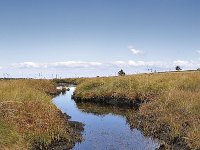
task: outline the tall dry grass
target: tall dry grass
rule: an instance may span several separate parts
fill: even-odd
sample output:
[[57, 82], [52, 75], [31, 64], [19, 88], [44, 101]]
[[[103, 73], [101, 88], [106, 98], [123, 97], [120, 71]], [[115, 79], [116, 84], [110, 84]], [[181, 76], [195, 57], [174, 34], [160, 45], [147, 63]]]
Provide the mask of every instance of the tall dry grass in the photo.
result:
[[[175, 72], [173, 73], [167, 73], [147, 74], [135, 75], [120, 77], [97, 78], [89, 79], [85, 80], [78, 85], [75, 92], [75, 96], [83, 100], [92, 100], [93, 98], [106, 97], [111, 97], [114, 95], [123, 99], [124, 97], [130, 101], [133, 101], [137, 99], [143, 100], [144, 102], [140, 108], [139, 112], [136, 117], [134, 114], [129, 114], [128, 117], [130, 122], [134, 127], [135, 121], [135, 117], [140, 120], [143, 129], [146, 133], [154, 136], [164, 140], [171, 144], [177, 139], [180, 141], [184, 141], [190, 148], [195, 149], [200, 149], [200, 72]], [[167, 132], [163, 135], [162, 132]]]
[[47, 92], [48, 93], [56, 93], [54, 84], [50, 81], [46, 80], [14, 80], [12, 81], [0, 81], [0, 149], [30, 149], [34, 147], [42, 146], [45, 147], [53, 141], [57, 139], [62, 138], [70, 139], [70, 128], [65, 119], [61, 115], [59, 110], [53, 105], [51, 101], [52, 97], [48, 96]]

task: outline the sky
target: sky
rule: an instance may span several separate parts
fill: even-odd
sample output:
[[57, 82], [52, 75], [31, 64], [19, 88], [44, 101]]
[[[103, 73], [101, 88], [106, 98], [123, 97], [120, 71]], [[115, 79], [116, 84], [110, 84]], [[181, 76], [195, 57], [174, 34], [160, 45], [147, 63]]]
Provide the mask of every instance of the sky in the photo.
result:
[[104, 76], [117, 75], [118, 70], [122, 69], [128, 74], [132, 74], [152, 71], [165, 71], [174, 70], [176, 65], [180, 65], [183, 70], [200, 68], [200, 0], [100, 0], [18, 0], [0, 0], [0, 77], [32, 77], [36, 78], [41, 77], [52, 78], [57, 77], [71, 77]]

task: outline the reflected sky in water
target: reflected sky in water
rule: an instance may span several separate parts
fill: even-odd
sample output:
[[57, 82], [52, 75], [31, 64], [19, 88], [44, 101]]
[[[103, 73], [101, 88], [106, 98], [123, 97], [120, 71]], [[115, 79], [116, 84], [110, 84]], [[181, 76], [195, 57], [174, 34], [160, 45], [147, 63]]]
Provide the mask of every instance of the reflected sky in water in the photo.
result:
[[[88, 111], [86, 106], [77, 105], [74, 100], [71, 99], [71, 96], [76, 88], [71, 86], [70, 91], [66, 92], [66, 94], [57, 96], [53, 101], [60, 110], [64, 113], [66, 113], [72, 117], [71, 120], [81, 122], [85, 124], [83, 134], [84, 141], [75, 145], [74, 150], [154, 150], [159, 146], [158, 142], [148, 137], [143, 136], [143, 135], [139, 130], [135, 129], [131, 130], [129, 125], [127, 122], [125, 117], [116, 114], [112, 111], [111, 107], [106, 108], [105, 106], [101, 107], [103, 112], [100, 113], [102, 114], [92, 113], [96, 111], [91, 109], [91, 105]], [[124, 111], [121, 108], [120, 111]], [[115, 110], [116, 113], [116, 107]]]

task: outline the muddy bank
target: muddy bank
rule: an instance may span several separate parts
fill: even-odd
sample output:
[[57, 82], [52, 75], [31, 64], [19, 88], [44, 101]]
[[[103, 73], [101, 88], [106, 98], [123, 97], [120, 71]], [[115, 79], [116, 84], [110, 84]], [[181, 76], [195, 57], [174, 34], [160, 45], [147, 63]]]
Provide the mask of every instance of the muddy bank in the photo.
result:
[[139, 108], [142, 104], [142, 103], [146, 102], [146, 101], [138, 99], [134, 99], [134, 100], [124, 97], [119, 97], [115, 96], [107, 97], [104, 96], [100, 97], [84, 98], [78, 97], [75, 92], [72, 97], [76, 102], [84, 102], [95, 103], [105, 105], [111, 105], [121, 107], [133, 108], [137, 110], [139, 109]]
[[77, 142], [81, 142], [83, 139], [81, 132], [84, 130], [84, 124], [81, 123], [76, 121], [71, 121], [67, 120], [70, 118], [67, 114], [63, 114], [65, 118], [67, 123], [69, 124], [70, 128], [71, 129], [67, 128], [66, 129], [66, 130], [70, 130], [71, 134], [71, 139], [60, 138], [59, 140], [55, 140], [54, 142], [47, 146], [49, 147], [45, 148], [48, 150], [69, 150], [73, 148]]
[[172, 137], [170, 131], [171, 133], [172, 129], [171, 126], [167, 124], [162, 122], [158, 123], [158, 120], [154, 117], [156, 116], [151, 116], [145, 117], [147, 116], [142, 115], [140, 111], [135, 111], [135, 114], [131, 114], [130, 112], [125, 114], [129, 123], [130, 123], [131, 128], [137, 128], [143, 131], [144, 135], [153, 137], [154, 138], [159, 139], [161, 144], [159, 149], [157, 150], [166, 150], [170, 149], [177, 150], [190, 150], [192, 149], [188, 146], [186, 141], [184, 137], [185, 137], [183, 133], [182, 135], [176, 137]]
[[[52, 150], [68, 150], [72, 149], [75, 145], [75, 143], [83, 141], [82, 132], [84, 129], [84, 124], [80, 122], [74, 121], [72, 121], [68, 120], [72, 118], [68, 114], [60, 112], [60, 116], [66, 120], [66, 130], [70, 132], [71, 138], [71, 139], [62, 138], [62, 137], [59, 139], [55, 139], [55, 141], [54, 141], [46, 147], [41, 148], [43, 149]], [[61, 94], [65, 94], [67, 90], [68, 91], [70, 90], [67, 88], [56, 89], [52, 94], [51, 92], [51, 96], [55, 97]], [[59, 85], [59, 84], [57, 85], [62, 86], [64, 85]], [[68, 85], [67, 83], [65, 86]], [[38, 149], [38, 148], [39, 147], [35, 148]]]
[[36, 142], [32, 144], [34, 145], [32, 149], [35, 150], [68, 150], [72, 149], [75, 145], [75, 143], [83, 141], [82, 132], [84, 129], [84, 124], [81, 123], [76, 121], [71, 121], [69, 120], [71, 117], [65, 113], [62, 113], [60, 110], [60, 117], [65, 119], [66, 121], [66, 129], [69, 133], [71, 137], [70, 139], [67, 139], [63, 137], [59, 137], [58, 139], [53, 140], [50, 144], [46, 145], [42, 144], [44, 143]]
[[[67, 130], [71, 138], [69, 139], [68, 137], [68, 139], [64, 137], [60, 137], [54, 140], [49, 144], [47, 145], [43, 145], [45, 144], [39, 142], [35, 142], [34, 141], [32, 150], [69, 150], [73, 148], [77, 142], [81, 142], [83, 140], [82, 133], [83, 129], [84, 131], [84, 124], [80, 122], [74, 121], [70, 121], [71, 118], [72, 117], [65, 113], [62, 113], [59, 109], [59, 116], [65, 120], [66, 128], [66, 132]], [[53, 98], [61, 94], [65, 94], [68, 89], [66, 88], [58, 89], [54, 88], [56, 89], [46, 93], [49, 95]]]

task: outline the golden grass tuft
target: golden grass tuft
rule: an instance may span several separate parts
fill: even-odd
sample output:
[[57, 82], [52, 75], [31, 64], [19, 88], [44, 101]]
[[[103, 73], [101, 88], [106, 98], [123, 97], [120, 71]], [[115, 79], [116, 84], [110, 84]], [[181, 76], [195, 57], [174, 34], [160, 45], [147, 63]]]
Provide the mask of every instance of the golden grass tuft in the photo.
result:
[[41, 145], [46, 146], [55, 140], [60, 138], [71, 139], [71, 133], [69, 125], [56, 107], [51, 101], [52, 97], [48, 96], [47, 93], [55, 93], [55, 87], [52, 81], [45, 80], [15, 80], [11, 81], [0, 81], [0, 136], [0, 146], [4, 149], [30, 149], [36, 146]]

